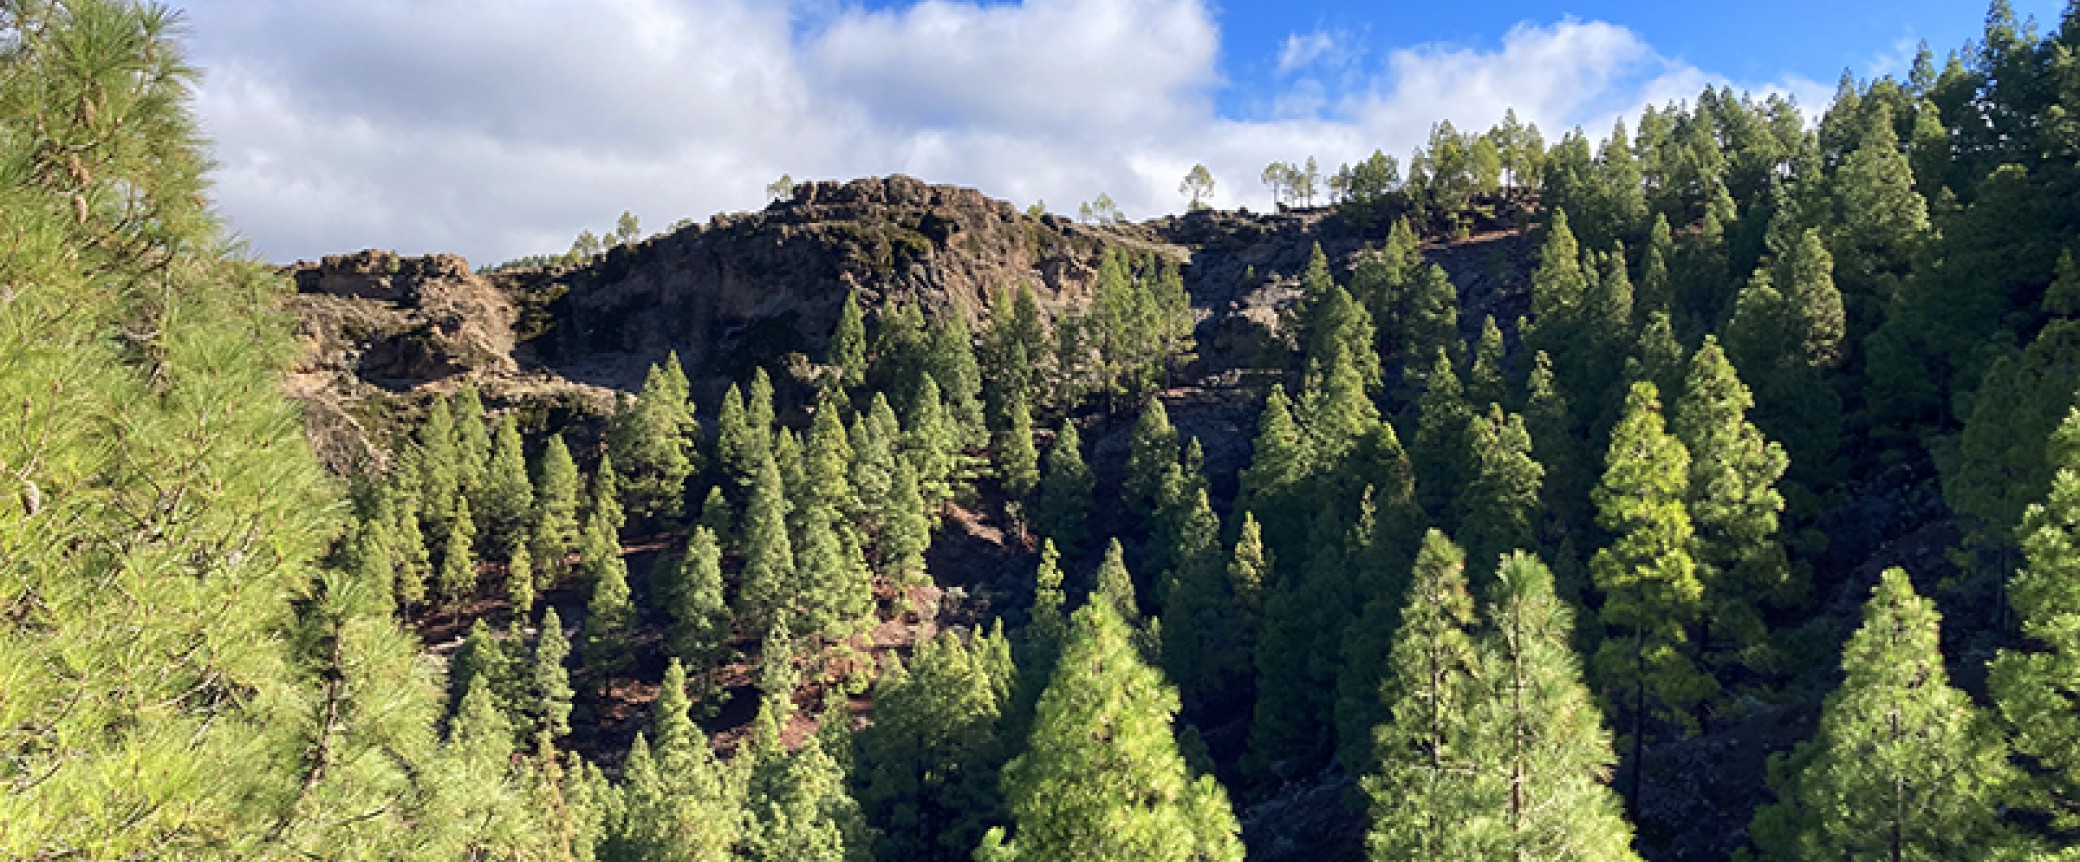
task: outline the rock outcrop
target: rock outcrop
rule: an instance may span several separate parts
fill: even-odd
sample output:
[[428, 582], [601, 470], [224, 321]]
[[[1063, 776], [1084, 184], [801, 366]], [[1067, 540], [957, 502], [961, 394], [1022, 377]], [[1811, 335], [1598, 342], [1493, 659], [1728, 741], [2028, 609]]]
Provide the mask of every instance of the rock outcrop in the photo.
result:
[[[929, 315], [960, 313], [980, 325], [997, 296], [1028, 286], [1050, 317], [1088, 303], [1104, 252], [1114, 248], [1180, 265], [1199, 318], [1199, 362], [1188, 372], [1199, 399], [1233, 388], [1298, 292], [1299, 277], [1316, 243], [1342, 269], [1365, 247], [1383, 240], [1384, 227], [1360, 229], [1328, 210], [1260, 214], [1207, 210], [1135, 224], [1088, 225], [1049, 215], [1036, 217], [972, 189], [896, 177], [804, 184], [760, 212], [730, 214], [621, 247], [578, 264], [477, 274], [453, 254], [404, 259], [382, 250], [335, 256], [287, 268], [299, 291], [291, 306], [301, 318], [308, 354], [291, 388], [313, 406], [314, 435], [337, 467], [377, 457], [367, 440], [433, 392], [474, 380], [496, 406], [522, 404], [547, 425], [611, 409], [615, 393], [636, 390], [647, 367], [676, 350], [692, 381], [697, 403], [712, 406], [724, 387], [756, 367], [806, 380], [813, 374], [848, 292], [869, 312], [896, 304], [921, 306]], [[1525, 270], [1522, 236], [1496, 233], [1493, 244], [1441, 247], [1429, 253], [1452, 271], [1474, 309], [1509, 304]]]

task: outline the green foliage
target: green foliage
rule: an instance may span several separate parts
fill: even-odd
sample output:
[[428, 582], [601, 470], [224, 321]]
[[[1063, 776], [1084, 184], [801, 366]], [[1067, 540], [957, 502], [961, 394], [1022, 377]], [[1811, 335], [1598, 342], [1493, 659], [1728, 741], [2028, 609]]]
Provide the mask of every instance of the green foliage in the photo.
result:
[[1108, 601], [1092, 601], [1077, 611], [1060, 661], [1041, 696], [1028, 750], [1005, 765], [1003, 788], [1014, 826], [1008, 837], [1002, 828], [990, 829], [975, 856], [981, 860], [1049, 860], [1073, 858], [1240, 862], [1243, 856], [1239, 828], [1224, 791], [1212, 776], [1191, 776], [1170, 726], [1178, 707], [1177, 693], [1132, 645], [1130, 630]]
[[630, 641], [637, 622], [627, 579], [627, 570], [617, 543], [610, 539], [605, 518], [596, 514], [588, 526], [585, 547], [581, 552], [581, 569], [592, 586], [579, 647], [585, 668], [597, 687], [603, 690], [617, 677], [626, 671], [633, 658]]
[[986, 658], [993, 639], [979, 632], [969, 644], [948, 631], [920, 644], [908, 665], [896, 664], [877, 681], [873, 691], [876, 719], [859, 736], [858, 796], [868, 820], [879, 827], [875, 857], [890, 860], [966, 860], [990, 823], [1001, 820], [1002, 799], [997, 789], [997, 775], [1007, 751], [998, 733], [1008, 694], [999, 688]]
[[1291, 547], [1303, 538], [1305, 511], [1298, 505], [1310, 467], [1305, 439], [1293, 417], [1291, 403], [1280, 386], [1274, 386], [1260, 415], [1250, 463], [1240, 476], [1240, 491], [1236, 509], [1253, 514], [1264, 526], [1267, 542], [1278, 548]]
[[1498, 825], [1498, 858], [1636, 860], [1621, 800], [1607, 784], [1616, 759], [1600, 712], [1584, 680], [1572, 642], [1573, 610], [1556, 595], [1552, 572], [1534, 556], [1519, 552], [1502, 558], [1485, 606], [1488, 622], [1480, 637], [1482, 687], [1467, 715], [1479, 738], [1473, 754], [1485, 774], [1481, 805], [1468, 819]]
[[1710, 335], [1691, 362], [1687, 380], [1672, 412], [1672, 431], [1690, 455], [1686, 505], [1694, 531], [1690, 547], [1703, 588], [1704, 618], [1714, 639], [1730, 639], [1737, 649], [1732, 658], [1759, 670], [1770, 670], [1764, 607], [1790, 605], [1801, 599], [1802, 585], [1794, 581], [1777, 531], [1784, 500], [1774, 485], [1789, 464], [1785, 453], [1744, 418], [1754, 401], [1715, 340]]
[[1596, 552], [1589, 565], [1593, 582], [1604, 598], [1599, 614], [1607, 632], [1594, 659], [1604, 690], [1626, 717], [1626, 727], [1636, 741], [1645, 734], [1649, 707], [1655, 717], [1693, 732], [1698, 725], [1690, 709], [1716, 689], [1713, 679], [1699, 671], [1688, 631], [1703, 610], [1704, 591], [1690, 549], [1694, 529], [1684, 504], [1691, 458], [1680, 442], [1664, 431], [1658, 395], [1651, 383], [1634, 383], [1623, 414], [1613, 431], [1604, 475], [1593, 495], [1600, 525], [1616, 538], [1611, 545]]
[[1468, 474], [1466, 484], [1455, 496], [1460, 531], [1473, 562], [1473, 575], [1483, 580], [1492, 573], [1493, 561], [1512, 550], [1529, 550], [1537, 545], [1535, 529], [1541, 512], [1540, 495], [1544, 469], [1532, 456], [1532, 439], [1521, 416], [1504, 414], [1500, 407], [1491, 403], [1486, 417], [1471, 417], [1466, 433]]
[[848, 389], [864, 384], [867, 371], [867, 336], [863, 318], [854, 293], [847, 290], [829, 345], [826, 362], [836, 373], [835, 383], [843, 388]]
[[744, 555], [737, 601], [737, 617], [749, 632], [764, 632], [788, 608], [793, 607], [798, 589], [794, 552], [787, 527], [789, 508], [777, 463], [768, 455], [759, 468], [744, 517], [741, 541]]
[[2080, 469], [2080, 411], [2070, 411], [2051, 440], [2049, 459], [2057, 469], [2046, 499], [2030, 506], [2017, 533], [2025, 562], [2007, 591], [2027, 643], [2014, 649], [2004, 649], [1991, 665], [1990, 684], [1995, 702], [2012, 733], [2014, 748], [2039, 766], [2031, 772], [2022, 798], [2029, 806], [2048, 812], [2061, 835], [2069, 835], [2080, 826], [2074, 803], [2080, 796], [2080, 712], [2073, 707], [2080, 699], [2075, 666], [2080, 660], [2080, 613], [2073, 597], [2080, 589]]
[[508, 413], [500, 419], [494, 438], [483, 488], [476, 498], [482, 521], [489, 527], [485, 539], [488, 545], [503, 552], [528, 538], [535, 505], [535, 494], [529, 475], [516, 415]]
[[742, 836], [740, 826], [745, 799], [739, 779], [730, 768], [715, 759], [707, 738], [691, 721], [684, 667], [675, 659], [667, 665], [653, 719], [654, 749], [641, 737], [631, 751], [621, 787], [622, 811], [608, 840], [610, 857], [637, 859], [680, 858], [698, 860], [728, 860]]
[[541, 565], [545, 584], [550, 582], [565, 569], [569, 555], [576, 551], [581, 533], [578, 519], [580, 486], [579, 473], [561, 434], [550, 436], [537, 465], [533, 542], [532, 554]]
[[656, 524], [675, 522], [684, 515], [686, 482], [696, 470], [698, 425], [695, 420], [689, 385], [675, 352], [669, 355], [663, 367], [651, 365], [639, 395], [631, 403], [625, 397], [608, 428], [607, 439], [610, 454], [621, 471], [619, 489], [628, 510], [644, 523]]
[[1130, 514], [1145, 519], [1152, 515], [1156, 507], [1164, 470], [1176, 464], [1178, 456], [1178, 435], [1170, 423], [1161, 399], [1149, 398], [1132, 428], [1129, 452], [1121, 487], [1122, 501]]
[[1996, 806], [2018, 777], [1994, 723], [1949, 682], [1938, 646], [1938, 615], [1930, 602], [1916, 595], [1905, 572], [1896, 568], [1885, 571], [1864, 610], [1864, 622], [1843, 650], [1843, 684], [1825, 700], [1817, 735], [1789, 755], [1772, 758], [1769, 783], [1780, 801], [1759, 810], [1750, 831], [1765, 859], [1872, 858], [1904, 859], [2005, 858], [2018, 849]]
[[1470, 704], [1478, 697], [1479, 659], [1470, 630], [1474, 620], [1474, 603], [1467, 591], [1462, 554], [1440, 532], [1429, 532], [1406, 598], [1388, 658], [1382, 693], [1388, 719], [1375, 733], [1379, 771], [1363, 781], [1372, 802], [1371, 828], [1367, 835], [1368, 857], [1377, 860], [1416, 858], [1480, 858], [1484, 853], [1479, 820], [1464, 815], [1482, 807]]
[[891, 486], [883, 512], [884, 519], [879, 541], [882, 564], [881, 573], [897, 583], [904, 585], [920, 585], [929, 581], [926, 558], [931, 539], [931, 520], [919, 488], [916, 471], [907, 460], [898, 460], [893, 473]]
[[1064, 420], [1048, 452], [1040, 489], [1040, 498], [1035, 513], [1035, 523], [1042, 535], [1051, 539], [1066, 553], [1073, 556], [1080, 552], [1089, 537], [1089, 516], [1095, 479], [1082, 457], [1080, 437], [1073, 421]]
[[669, 641], [672, 655], [699, 669], [723, 657], [732, 628], [732, 615], [725, 601], [721, 546], [717, 535], [706, 526], [697, 526], [693, 532], [684, 555], [677, 565], [668, 595], [670, 618]]
[[574, 695], [566, 662], [571, 648], [560, 616], [552, 606], [544, 612], [539, 635], [533, 652], [529, 678], [530, 702], [526, 711], [537, 723], [536, 731], [552, 741], [570, 733], [569, 719]]
[[1003, 411], [1007, 417], [1002, 432], [997, 436], [995, 450], [997, 469], [1006, 492], [1013, 496], [1022, 498], [1033, 491], [1040, 482], [1039, 455], [1034, 443], [1034, 432], [1031, 412], [1025, 395], [1015, 392], [1006, 397]]
[[474, 530], [471, 508], [466, 497], [457, 501], [441, 556], [440, 566], [436, 574], [436, 593], [445, 604], [458, 604], [473, 596], [478, 583], [478, 569], [473, 550]]

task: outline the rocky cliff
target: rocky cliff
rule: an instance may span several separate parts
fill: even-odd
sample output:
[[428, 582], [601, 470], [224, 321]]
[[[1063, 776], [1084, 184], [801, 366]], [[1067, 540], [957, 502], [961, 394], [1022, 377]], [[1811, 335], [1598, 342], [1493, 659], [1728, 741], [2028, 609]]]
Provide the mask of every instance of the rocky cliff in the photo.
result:
[[[1328, 211], [1263, 214], [1206, 210], [1132, 225], [1088, 225], [1049, 215], [1037, 217], [971, 189], [894, 177], [807, 184], [758, 212], [716, 215], [707, 222], [616, 248], [580, 264], [476, 274], [456, 255], [404, 258], [382, 251], [362, 251], [289, 266], [308, 353], [291, 387], [310, 404], [314, 435], [336, 468], [380, 458], [368, 441], [417, 408], [426, 393], [474, 381], [495, 406], [523, 406], [534, 420], [553, 425], [611, 410], [615, 391], [634, 391], [648, 366], [676, 350], [694, 382], [697, 402], [711, 406], [723, 387], [757, 367], [807, 380], [849, 292], [871, 313], [892, 303], [921, 305], [928, 314], [959, 313], [980, 325], [1002, 291], [1027, 285], [1048, 315], [1079, 307], [1090, 298], [1101, 256], [1111, 247], [1180, 264], [1199, 316], [1200, 361], [1190, 376], [1205, 390], [1233, 384], [1233, 371], [1251, 366], [1259, 342], [1278, 325], [1278, 310], [1298, 296], [1298, 277], [1316, 243], [1341, 267], [1384, 230], [1361, 230]], [[1437, 247], [1428, 254], [1451, 270], [1475, 312], [1520, 294], [1524, 242], [1514, 234], [1498, 233], [1483, 241]]]

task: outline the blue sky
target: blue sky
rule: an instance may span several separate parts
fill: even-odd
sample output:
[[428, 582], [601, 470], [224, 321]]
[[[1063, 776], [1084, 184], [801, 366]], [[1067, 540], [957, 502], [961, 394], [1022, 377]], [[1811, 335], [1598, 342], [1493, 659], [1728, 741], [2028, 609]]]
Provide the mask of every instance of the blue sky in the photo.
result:
[[[1789, 94], [1816, 111], [1845, 67], [1862, 77], [1903, 70], [1920, 39], [1941, 55], [1978, 35], [1985, 6], [1933, 0], [1634, 4], [1239, 2], [1235, 0], [874, 0], [603, 0], [197, 0], [188, 6], [195, 62], [206, 70], [197, 109], [218, 146], [215, 197], [231, 223], [263, 257], [283, 261], [369, 247], [460, 252], [479, 262], [563, 249], [579, 230], [607, 228], [624, 208], [650, 226], [764, 205], [763, 186], [779, 174], [826, 180], [904, 172], [1066, 212], [1104, 191], [1134, 218], [1178, 210], [1177, 180], [1196, 161], [1214, 169], [1217, 206], [1267, 206], [1255, 176], [1267, 161], [1318, 158], [1327, 169], [1379, 149], [1405, 157], [1438, 119], [1484, 129], [1511, 107], [1555, 137], [1576, 124], [1600, 134], [1646, 104], [1693, 97], [1706, 84]], [[2051, 0], [2021, 0], [2016, 10], [2052, 27], [2062, 7]]]

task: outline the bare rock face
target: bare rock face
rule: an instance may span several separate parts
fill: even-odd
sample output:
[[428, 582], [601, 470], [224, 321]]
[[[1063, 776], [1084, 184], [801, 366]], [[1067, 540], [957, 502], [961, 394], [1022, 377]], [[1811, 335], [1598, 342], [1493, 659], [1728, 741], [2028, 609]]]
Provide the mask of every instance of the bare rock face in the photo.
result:
[[[1208, 420], [1199, 433], [1212, 461], [1224, 466], [1246, 459], [1247, 416], [1257, 401], [1243, 384], [1265, 344], [1280, 337], [1281, 312], [1298, 297], [1300, 275], [1317, 244], [1344, 276], [1363, 249], [1384, 240], [1384, 225], [1355, 226], [1328, 209], [1270, 214], [1202, 211], [1135, 224], [1086, 225], [1049, 215], [1036, 217], [972, 189], [895, 177], [806, 184], [758, 212], [717, 215], [705, 223], [615, 248], [582, 263], [476, 274], [454, 254], [408, 258], [367, 250], [288, 267], [307, 352], [290, 390], [310, 404], [314, 439], [335, 467], [380, 461], [379, 439], [394, 421], [417, 412], [431, 395], [472, 381], [494, 407], [524, 407], [534, 430], [582, 425], [612, 410], [617, 392], [635, 392], [649, 366], [677, 352], [703, 409], [712, 409], [725, 386], [759, 368], [807, 382], [815, 376], [844, 299], [852, 294], [869, 316], [896, 306], [917, 306], [929, 316], [962, 314], [978, 329], [1003, 295], [1028, 287], [1047, 317], [1082, 309], [1092, 297], [1100, 261], [1110, 248], [1179, 265], [1198, 317], [1198, 361], [1181, 379], [1177, 407]], [[1486, 251], [1443, 246], [1432, 251], [1465, 290], [1469, 307], [1494, 311], [1507, 327], [1522, 286], [1483, 277], [1484, 272], [1522, 271], [1523, 237], [1497, 233], [1504, 240]], [[1489, 266], [1499, 254], [1513, 266]]]
[[643, 368], [675, 349], [700, 391], [719, 392], [716, 382], [739, 378], [753, 366], [788, 367], [821, 355], [847, 293], [869, 312], [897, 303], [920, 306], [929, 314], [959, 313], [978, 323], [1001, 292], [1027, 286], [1048, 313], [1079, 305], [1089, 296], [1101, 255], [1116, 233], [1052, 218], [1034, 219], [973, 189], [930, 185], [902, 175], [883, 179], [802, 184], [790, 198], [755, 213], [716, 216], [707, 223], [614, 250], [582, 267], [505, 273], [495, 277], [516, 295], [553, 296], [549, 328], [520, 351], [524, 363], [545, 365], [582, 380], [626, 388], [638, 382]]

